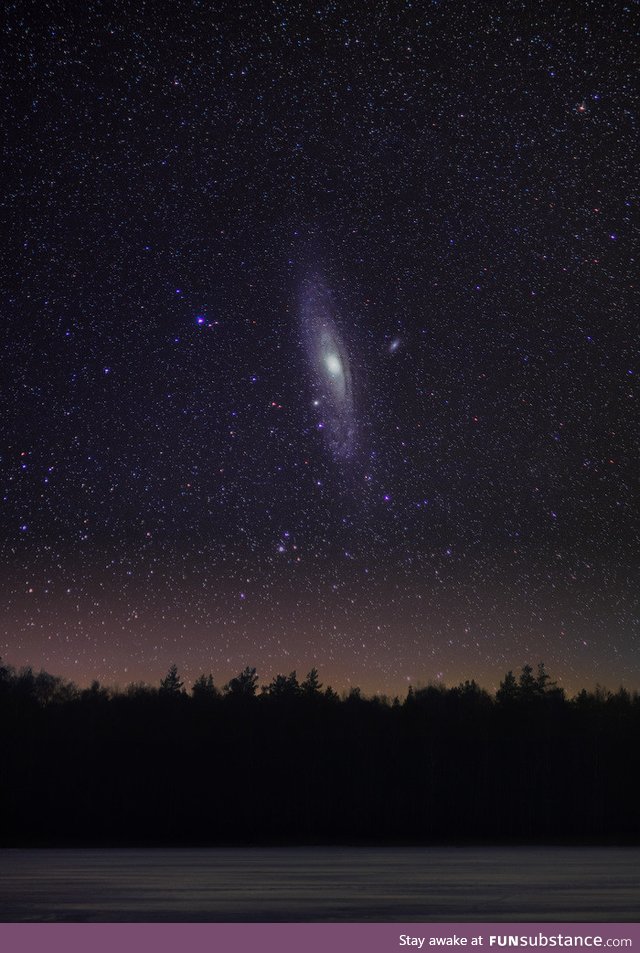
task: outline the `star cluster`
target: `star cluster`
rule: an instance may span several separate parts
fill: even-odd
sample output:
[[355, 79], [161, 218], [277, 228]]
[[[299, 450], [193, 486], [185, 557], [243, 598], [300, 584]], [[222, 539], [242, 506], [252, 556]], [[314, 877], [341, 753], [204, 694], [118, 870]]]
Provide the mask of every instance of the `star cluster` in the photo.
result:
[[[187, 680], [210, 670], [219, 685], [249, 663], [263, 676], [318, 667], [324, 682], [395, 694], [420, 681], [474, 677], [491, 688], [508, 668], [541, 659], [567, 688], [600, 682], [638, 688], [637, 376], [634, 145], [638, 136], [632, 48], [639, 6], [631, 0], [388, 3], [121, 2], [16, 2], [6, 4], [2, 114], [5, 137], [2, 205], [6, 236], [2, 290], [2, 566], [0, 572], [0, 652], [11, 664], [33, 664], [84, 682], [156, 681], [175, 659]], [[358, 446], [349, 456], [331, 453], [312, 387], [298, 311], [300, 282], [312, 266], [321, 273], [341, 319], [355, 392]], [[325, 369], [342, 374], [342, 358], [331, 351]]]

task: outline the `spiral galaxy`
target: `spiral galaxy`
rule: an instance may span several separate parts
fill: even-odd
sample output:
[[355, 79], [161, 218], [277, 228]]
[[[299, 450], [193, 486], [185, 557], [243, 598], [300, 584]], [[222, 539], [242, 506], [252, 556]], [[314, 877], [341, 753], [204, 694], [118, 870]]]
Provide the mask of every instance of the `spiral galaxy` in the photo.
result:
[[349, 357], [336, 323], [336, 308], [330, 291], [319, 277], [315, 276], [302, 281], [299, 313], [303, 339], [312, 383], [313, 405], [317, 413], [317, 427], [323, 431], [328, 447], [336, 458], [348, 458], [353, 454], [355, 447], [355, 420], [353, 386]]

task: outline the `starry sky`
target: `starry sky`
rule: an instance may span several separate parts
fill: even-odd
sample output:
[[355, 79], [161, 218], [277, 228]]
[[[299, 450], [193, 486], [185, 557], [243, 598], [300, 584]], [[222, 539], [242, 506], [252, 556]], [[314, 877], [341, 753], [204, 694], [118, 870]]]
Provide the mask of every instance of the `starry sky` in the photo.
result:
[[451, 684], [468, 677], [494, 688], [507, 669], [541, 661], [568, 691], [595, 684], [640, 688], [637, 474], [637, 301], [633, 236], [638, 121], [633, 50], [640, 10], [637, 0], [487, 0], [263, 2], [18, 1], [5, 4], [2, 64], [3, 216], [0, 654], [13, 665], [31, 664], [84, 683], [156, 682], [175, 660], [187, 684], [209, 670], [218, 686], [249, 664], [262, 678], [317, 667], [324, 684], [394, 694], [435, 679]]

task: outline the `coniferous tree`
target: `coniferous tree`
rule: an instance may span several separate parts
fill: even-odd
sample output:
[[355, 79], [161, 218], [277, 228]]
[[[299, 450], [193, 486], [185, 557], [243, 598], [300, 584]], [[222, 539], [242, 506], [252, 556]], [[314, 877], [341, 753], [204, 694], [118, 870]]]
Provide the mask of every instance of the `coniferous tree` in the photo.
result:
[[527, 664], [522, 667], [522, 669], [518, 680], [519, 696], [522, 701], [528, 701], [535, 697], [538, 693], [538, 688], [536, 680], [533, 674], [533, 669], [531, 665]]
[[322, 688], [322, 684], [319, 682], [318, 671], [314, 666], [309, 672], [303, 681], [300, 686], [301, 690], [304, 695], [315, 695], [319, 694]]
[[256, 673], [256, 668], [252, 668], [247, 666], [239, 675], [232, 679], [225, 685], [224, 690], [227, 695], [234, 697], [241, 697], [245, 698], [254, 697], [257, 689], [258, 677]]
[[538, 664], [536, 678], [535, 677], [536, 690], [539, 694], [544, 695], [551, 689], [555, 687], [556, 682], [551, 682], [551, 678], [546, 670], [544, 662], [540, 661]]
[[198, 678], [192, 687], [192, 697], [198, 701], [207, 701], [215, 699], [219, 697], [219, 693], [214, 683], [212, 674], [210, 673], [206, 676], [203, 674]]
[[513, 671], [509, 670], [502, 681], [496, 693], [496, 701], [502, 705], [509, 705], [514, 703], [519, 697], [519, 692], [518, 683], [513, 673]]
[[183, 694], [183, 683], [178, 674], [177, 666], [174, 662], [170, 667], [166, 676], [160, 683], [160, 693], [165, 696], [177, 696]]
[[296, 697], [300, 692], [300, 687], [298, 683], [295, 670], [288, 676], [278, 674], [266, 689], [265, 693], [273, 697], [288, 698]]

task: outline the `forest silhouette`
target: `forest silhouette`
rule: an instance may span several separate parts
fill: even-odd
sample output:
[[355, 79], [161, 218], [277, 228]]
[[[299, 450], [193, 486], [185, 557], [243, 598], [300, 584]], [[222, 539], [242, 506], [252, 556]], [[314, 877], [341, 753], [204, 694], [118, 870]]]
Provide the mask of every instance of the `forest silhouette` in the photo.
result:
[[640, 831], [637, 788], [640, 754], [640, 695], [598, 688], [567, 698], [541, 665], [507, 673], [494, 696], [471, 680], [450, 688], [437, 684], [409, 690], [405, 700], [365, 697], [357, 688], [342, 696], [321, 684], [315, 668], [300, 682], [295, 673], [279, 675], [261, 689], [255, 668], [247, 668], [218, 690], [211, 675], [201, 675], [188, 692], [174, 664], [157, 688], [135, 683], [120, 691], [93, 683], [87, 690], [47, 673], [0, 665], [0, 845], [180, 845], [371, 843], [639, 843]]

